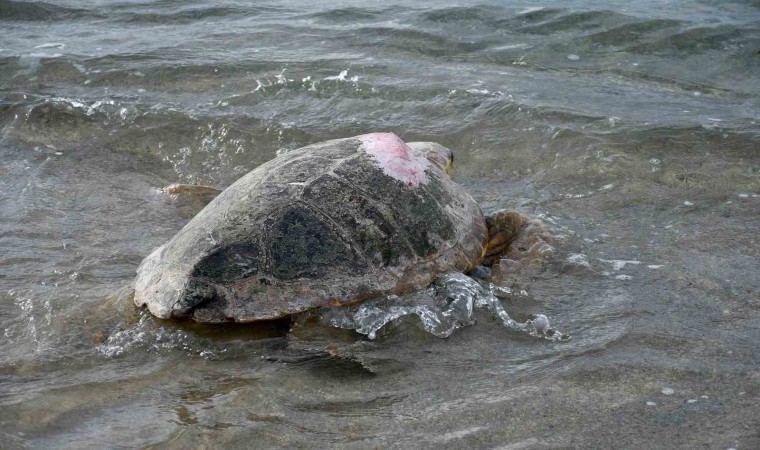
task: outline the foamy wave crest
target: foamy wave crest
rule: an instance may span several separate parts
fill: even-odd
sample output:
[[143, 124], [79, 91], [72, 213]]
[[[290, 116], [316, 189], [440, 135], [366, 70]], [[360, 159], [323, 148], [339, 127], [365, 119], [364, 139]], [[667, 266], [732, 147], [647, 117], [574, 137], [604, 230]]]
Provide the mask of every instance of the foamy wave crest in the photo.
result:
[[103, 344], [97, 347], [97, 350], [104, 355], [110, 357], [119, 356], [135, 347], [143, 348], [149, 350], [153, 350], [187, 348], [187, 343], [188, 337], [186, 333], [180, 330], [171, 331], [161, 327], [154, 327], [151, 319], [147, 314], [143, 314], [139, 320], [135, 325], [111, 334]]
[[380, 331], [388, 324], [406, 316], [417, 316], [422, 327], [428, 332], [440, 338], [447, 338], [458, 329], [475, 324], [474, 312], [478, 310], [486, 311], [499, 319], [505, 327], [527, 333], [533, 336], [554, 340], [566, 340], [568, 337], [550, 327], [548, 318], [541, 314], [534, 315], [530, 320], [521, 323], [511, 318], [495, 294], [500, 288], [488, 283], [485, 287], [473, 279], [461, 273], [447, 273], [438, 277], [431, 288], [425, 291], [405, 296], [390, 296], [375, 300], [368, 301], [354, 307], [325, 309], [322, 313], [322, 319], [334, 327], [354, 330], [365, 335], [370, 339], [375, 339]]

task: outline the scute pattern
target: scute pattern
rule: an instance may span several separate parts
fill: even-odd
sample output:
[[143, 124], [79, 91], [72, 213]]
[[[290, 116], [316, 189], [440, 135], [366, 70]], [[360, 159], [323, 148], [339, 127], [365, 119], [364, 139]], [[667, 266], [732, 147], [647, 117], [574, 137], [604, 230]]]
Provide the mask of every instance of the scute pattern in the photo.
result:
[[405, 184], [387, 176], [372, 164], [364, 154], [347, 161], [335, 169], [335, 173], [348, 183], [358, 186], [375, 200], [389, 206], [393, 219], [402, 235], [408, 240], [417, 256], [427, 257], [444, 247], [447, 241], [455, 237], [454, 226], [449, 217], [442, 209], [434, 194], [443, 190], [438, 184], [441, 179], [431, 176], [426, 184], [417, 189], [411, 189]]
[[210, 254], [195, 267], [194, 276], [210, 279], [216, 282], [225, 284], [235, 282], [243, 278], [255, 275], [260, 271], [260, 267], [262, 260], [262, 256], [259, 244], [256, 242], [240, 242], [218, 249]]
[[373, 200], [362, 190], [343, 181], [330, 174], [324, 174], [305, 187], [302, 196], [303, 200], [312, 205], [316, 205], [342, 227], [345, 233], [350, 236], [361, 249], [365, 257], [376, 267], [384, 267], [398, 264], [401, 258], [410, 259], [413, 255], [410, 247], [402, 232], [393, 221], [393, 213], [388, 205]]
[[343, 267], [350, 272], [357, 272], [364, 268], [358, 261], [354, 261], [354, 256], [337, 232], [318, 214], [304, 205], [291, 206], [281, 213], [272, 226], [268, 239], [272, 265], [271, 271], [273, 276], [282, 280], [291, 280], [297, 278], [317, 278], [323, 275], [326, 267], [336, 268]]

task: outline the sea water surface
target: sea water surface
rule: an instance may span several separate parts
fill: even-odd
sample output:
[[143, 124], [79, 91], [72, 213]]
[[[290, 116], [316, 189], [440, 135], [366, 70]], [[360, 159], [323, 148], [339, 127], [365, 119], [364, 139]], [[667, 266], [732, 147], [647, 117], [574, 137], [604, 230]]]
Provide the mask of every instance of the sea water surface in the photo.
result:
[[[369, 1], [15, 1], [0, 0], [0, 448], [409, 448], [760, 448], [760, 10], [754, 1]], [[328, 312], [291, 324], [213, 328], [156, 320], [133, 307], [128, 296], [139, 261], [177, 232], [204, 204], [201, 199], [171, 198], [158, 190], [172, 183], [200, 183], [222, 188], [278, 153], [322, 140], [390, 130], [407, 141], [434, 140], [456, 151], [454, 178], [478, 200], [485, 212], [512, 208], [541, 221], [547, 244], [532, 264], [504, 264], [486, 289], [466, 278], [447, 279], [458, 304], [494, 306], [457, 318], [444, 333], [414, 315], [378, 318], [409, 299], [385, 299], [360, 313]], [[519, 324], [541, 314], [570, 339], [548, 339], [524, 328], [505, 327], [494, 301]], [[417, 295], [429, 301], [439, 294], [433, 288]]]

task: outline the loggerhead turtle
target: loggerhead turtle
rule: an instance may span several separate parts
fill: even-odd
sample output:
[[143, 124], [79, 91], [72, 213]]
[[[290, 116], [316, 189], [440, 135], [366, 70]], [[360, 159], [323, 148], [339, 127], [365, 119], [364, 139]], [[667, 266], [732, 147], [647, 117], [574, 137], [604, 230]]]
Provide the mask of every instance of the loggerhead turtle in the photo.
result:
[[405, 143], [393, 133], [373, 133], [350, 138], [331, 140], [290, 151], [256, 168], [225, 189], [171, 239], [146, 257], [137, 270], [134, 303], [160, 318], [188, 317], [201, 323], [248, 322], [281, 318], [317, 307], [346, 305], [388, 294], [403, 294], [426, 288], [437, 274], [449, 271], [469, 271], [481, 264], [489, 265], [496, 261], [523, 224], [522, 215], [504, 211], [486, 219], [474, 199], [449, 177], [454, 153], [439, 144], [428, 142]]

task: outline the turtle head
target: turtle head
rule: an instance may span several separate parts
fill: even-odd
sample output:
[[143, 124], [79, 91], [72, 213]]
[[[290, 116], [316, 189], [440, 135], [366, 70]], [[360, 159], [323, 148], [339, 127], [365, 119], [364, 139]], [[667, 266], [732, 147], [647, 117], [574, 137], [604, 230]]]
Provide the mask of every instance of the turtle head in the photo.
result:
[[453, 168], [454, 156], [453, 151], [439, 144], [431, 142], [413, 142], [407, 144], [411, 149], [420, 153], [426, 157], [429, 161], [442, 170], [449, 176], [452, 174]]

